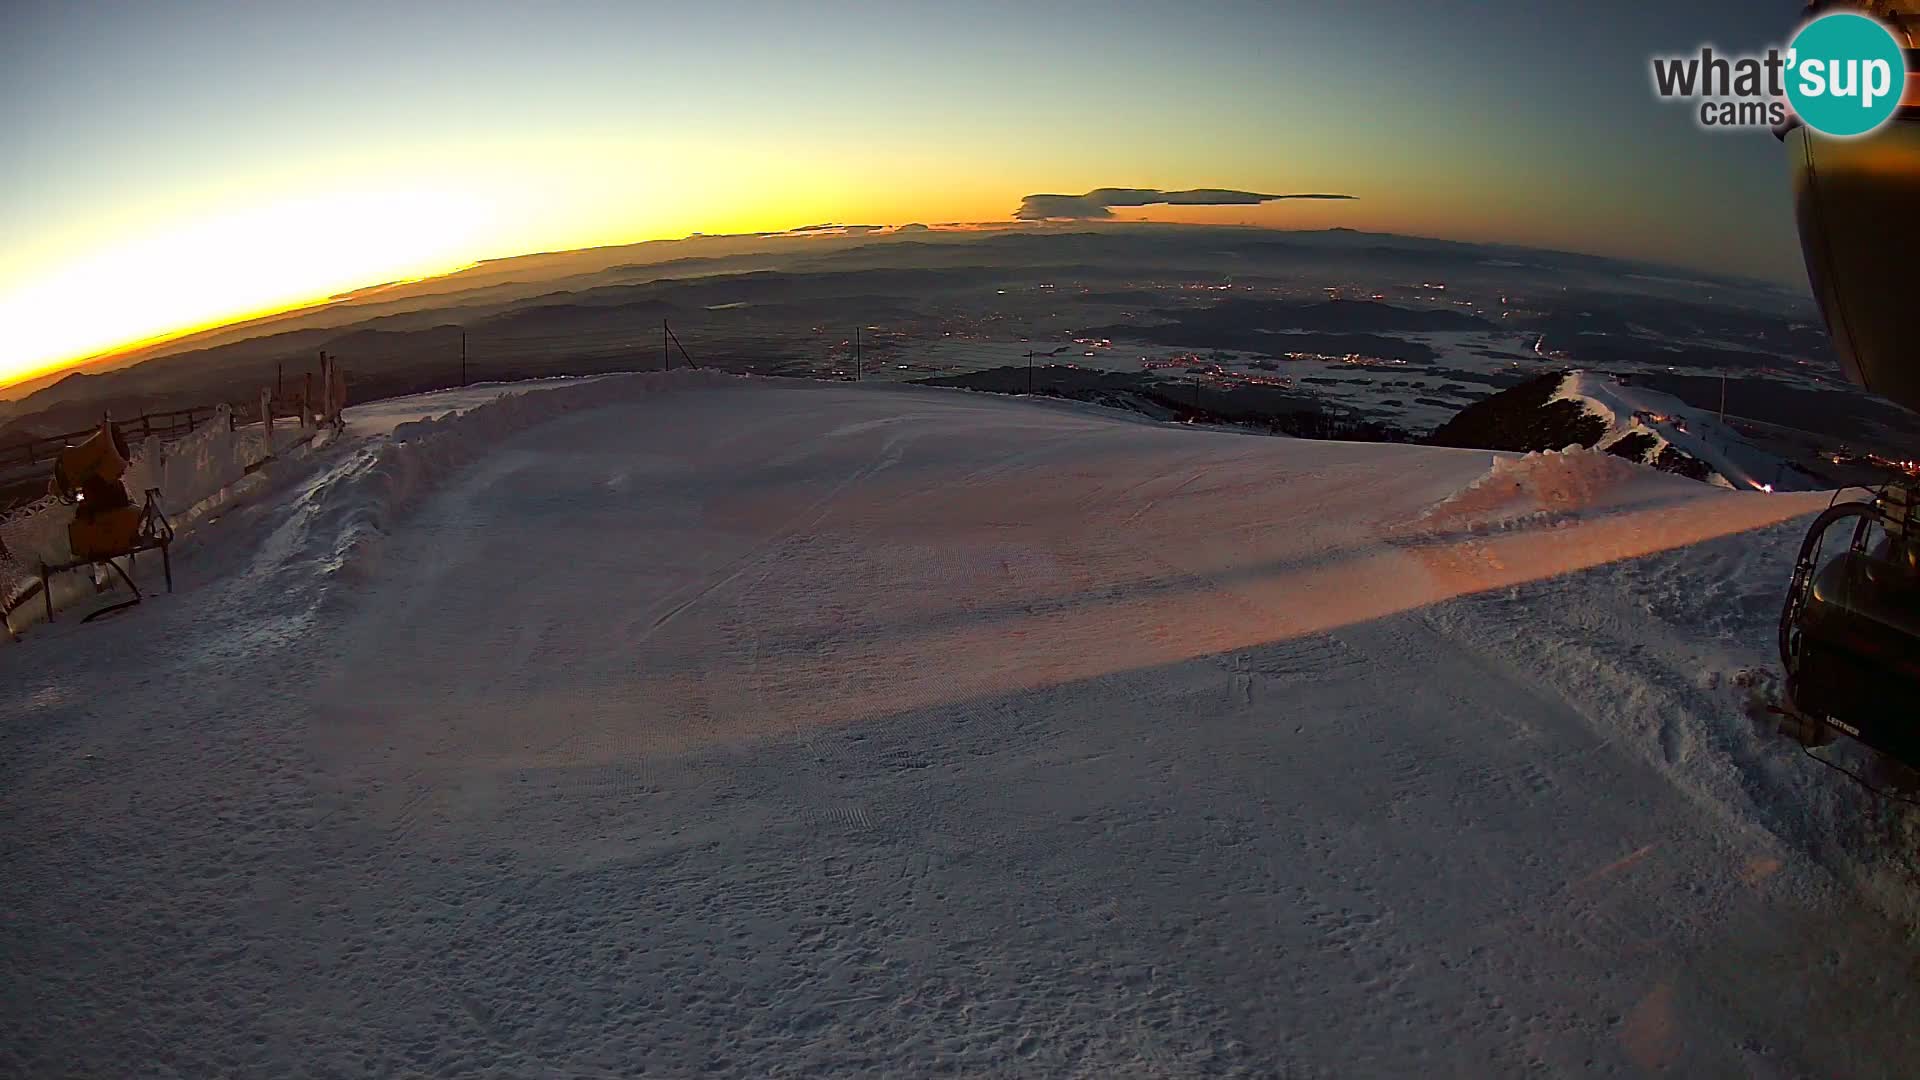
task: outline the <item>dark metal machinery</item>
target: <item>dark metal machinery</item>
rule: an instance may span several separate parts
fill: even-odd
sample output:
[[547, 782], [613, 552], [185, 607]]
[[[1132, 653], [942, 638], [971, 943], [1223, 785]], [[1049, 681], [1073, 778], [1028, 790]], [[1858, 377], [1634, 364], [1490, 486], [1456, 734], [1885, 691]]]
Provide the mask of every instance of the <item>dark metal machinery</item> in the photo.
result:
[[[1799, 552], [1780, 623], [1779, 645], [1786, 676], [1790, 732], [1812, 746], [1844, 733], [1913, 768], [1920, 768], [1920, 468], [1911, 468], [1865, 500], [1839, 503], [1815, 519]], [[1920, 78], [1910, 77], [1899, 111], [1881, 129], [1857, 138], [1832, 138], [1792, 123], [1781, 133], [1791, 159], [1797, 223], [1808, 274], [1843, 368], [1852, 381], [1909, 409], [1920, 410]], [[1905, 39], [1908, 72], [1920, 73], [1920, 0], [1810, 3], [1809, 16], [1835, 10], [1866, 10]]]

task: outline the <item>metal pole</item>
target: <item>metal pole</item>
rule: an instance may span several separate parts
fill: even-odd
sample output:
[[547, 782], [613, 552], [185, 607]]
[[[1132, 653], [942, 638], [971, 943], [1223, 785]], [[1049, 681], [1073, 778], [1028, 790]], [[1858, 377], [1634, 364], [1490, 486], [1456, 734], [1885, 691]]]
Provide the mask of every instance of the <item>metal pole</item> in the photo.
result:
[[677, 337], [668, 326], [667, 333], [674, 347], [681, 353], [684, 363], [691, 369], [696, 369], [700, 366], [690, 358], [691, 357]]
[[1725, 424], [1726, 400], [1726, 377], [1724, 372], [1721, 379], [1721, 400], [1719, 414], [1720, 423]]
[[468, 385], [467, 366], [467, 335], [463, 328], [460, 335], [460, 345], [461, 349], [460, 356], [461, 384], [463, 388]]
[[670, 370], [670, 356], [668, 351], [669, 333], [667, 320], [663, 318], [662, 327], [662, 350], [663, 370]]
[[1028, 361], [1027, 368], [1028, 379], [1027, 380], [1027, 394], [1032, 396], [1033, 390], [1033, 364], [1034, 352], [1030, 349], [1026, 355]]
[[854, 342], [854, 355], [856, 371], [856, 381], [860, 381], [863, 377], [861, 353], [861, 328], [857, 326]]

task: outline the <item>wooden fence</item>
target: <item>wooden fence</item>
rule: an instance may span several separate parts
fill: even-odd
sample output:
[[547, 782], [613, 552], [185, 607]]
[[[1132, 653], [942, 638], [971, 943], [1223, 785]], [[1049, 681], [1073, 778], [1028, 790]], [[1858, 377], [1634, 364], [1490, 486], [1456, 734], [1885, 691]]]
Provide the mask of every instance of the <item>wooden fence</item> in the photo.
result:
[[296, 396], [291, 398], [266, 398], [244, 403], [229, 404], [229, 429], [233, 430], [271, 421], [289, 421], [298, 426], [305, 420], [311, 420], [312, 415], [304, 398]]
[[[113, 422], [130, 446], [154, 437], [169, 439], [187, 435], [214, 416], [216, 406], [207, 405], [148, 413], [132, 419]], [[97, 425], [73, 432], [36, 438], [0, 448], [0, 471], [53, 462], [62, 449], [90, 436], [98, 429]]]
[[[295, 428], [341, 425], [346, 396], [345, 375], [334, 357], [321, 353], [318, 375], [306, 375], [291, 392], [276, 396], [273, 387], [264, 387], [253, 401], [227, 404], [230, 430], [261, 423], [266, 428], [270, 445], [275, 421], [288, 420]], [[62, 449], [92, 436], [99, 428], [95, 426], [77, 431], [28, 439], [0, 447], [0, 512], [33, 501], [45, 494], [48, 470]], [[213, 418], [221, 406], [212, 404], [146, 413], [131, 420], [110, 420], [130, 448], [151, 438], [176, 439], [192, 433]]]

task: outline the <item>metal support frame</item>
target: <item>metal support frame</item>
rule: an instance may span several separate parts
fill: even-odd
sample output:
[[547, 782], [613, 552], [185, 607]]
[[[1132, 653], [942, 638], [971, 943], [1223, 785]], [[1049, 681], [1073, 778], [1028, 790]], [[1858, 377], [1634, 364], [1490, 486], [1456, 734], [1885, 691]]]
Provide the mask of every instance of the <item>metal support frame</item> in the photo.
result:
[[[1865, 732], [1828, 716], [1810, 715], [1802, 710], [1796, 689], [1808, 648], [1802, 621], [1813, 592], [1815, 574], [1822, 562], [1823, 541], [1828, 531], [1844, 525], [1846, 552], [1856, 556], [1864, 554], [1872, 528], [1878, 525], [1890, 542], [1889, 553], [1897, 560], [1910, 560], [1920, 544], [1920, 477], [1903, 477], [1893, 480], [1868, 499], [1834, 504], [1815, 518], [1803, 540], [1780, 619], [1778, 644], [1785, 682], [1785, 704], [1771, 708], [1783, 718], [1778, 729], [1808, 747], [1831, 744], [1840, 732], [1851, 736], [1909, 767], [1920, 767], [1920, 761], [1881, 747], [1879, 732]], [[1814, 754], [1824, 764], [1834, 764]]]
[[[145, 502], [135, 541], [127, 550], [104, 559], [77, 560], [57, 565], [41, 564], [39, 577], [46, 619], [50, 624], [55, 618], [50, 581], [55, 575], [103, 563], [121, 578], [133, 594], [132, 599], [102, 607], [81, 618], [82, 623], [137, 605], [143, 601], [144, 595], [128, 570], [135, 565], [138, 552], [157, 549], [161, 555], [164, 579], [169, 594], [174, 590], [169, 547], [174, 537], [174, 529], [157, 504], [158, 488], [149, 488], [145, 494]], [[123, 568], [116, 560], [125, 557], [129, 568]]]

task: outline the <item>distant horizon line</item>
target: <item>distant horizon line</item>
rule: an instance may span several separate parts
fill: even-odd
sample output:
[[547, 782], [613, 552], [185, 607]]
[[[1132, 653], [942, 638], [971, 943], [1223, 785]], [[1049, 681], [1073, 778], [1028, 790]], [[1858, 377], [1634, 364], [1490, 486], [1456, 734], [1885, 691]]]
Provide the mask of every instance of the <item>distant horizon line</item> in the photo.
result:
[[[1605, 260], [1617, 263], [1758, 286], [1812, 296], [1804, 287], [1796, 291], [1791, 282], [1711, 271], [1653, 260], [1520, 244], [1338, 226], [1295, 228], [1244, 223], [1199, 223], [1136, 218], [1038, 220], [1008, 219], [978, 222], [909, 222], [876, 226], [832, 223], [795, 226], [784, 229], [730, 233], [691, 232], [684, 235], [530, 251], [473, 259], [439, 272], [372, 283], [310, 300], [244, 313], [216, 322], [164, 332], [55, 364], [0, 383], [0, 395], [37, 380], [50, 387], [91, 367], [122, 360], [142, 352], [262, 322], [350, 304], [386, 290], [453, 277], [475, 269], [518, 260], [707, 240], [842, 238], [870, 236], [876, 240], [898, 236], [903, 231], [951, 234], [999, 232], [1048, 232], [1062, 234], [1151, 226], [1197, 230], [1229, 230], [1280, 233], [1319, 233], [1340, 232]], [[137, 360], [136, 364], [168, 355], [163, 352]]]

